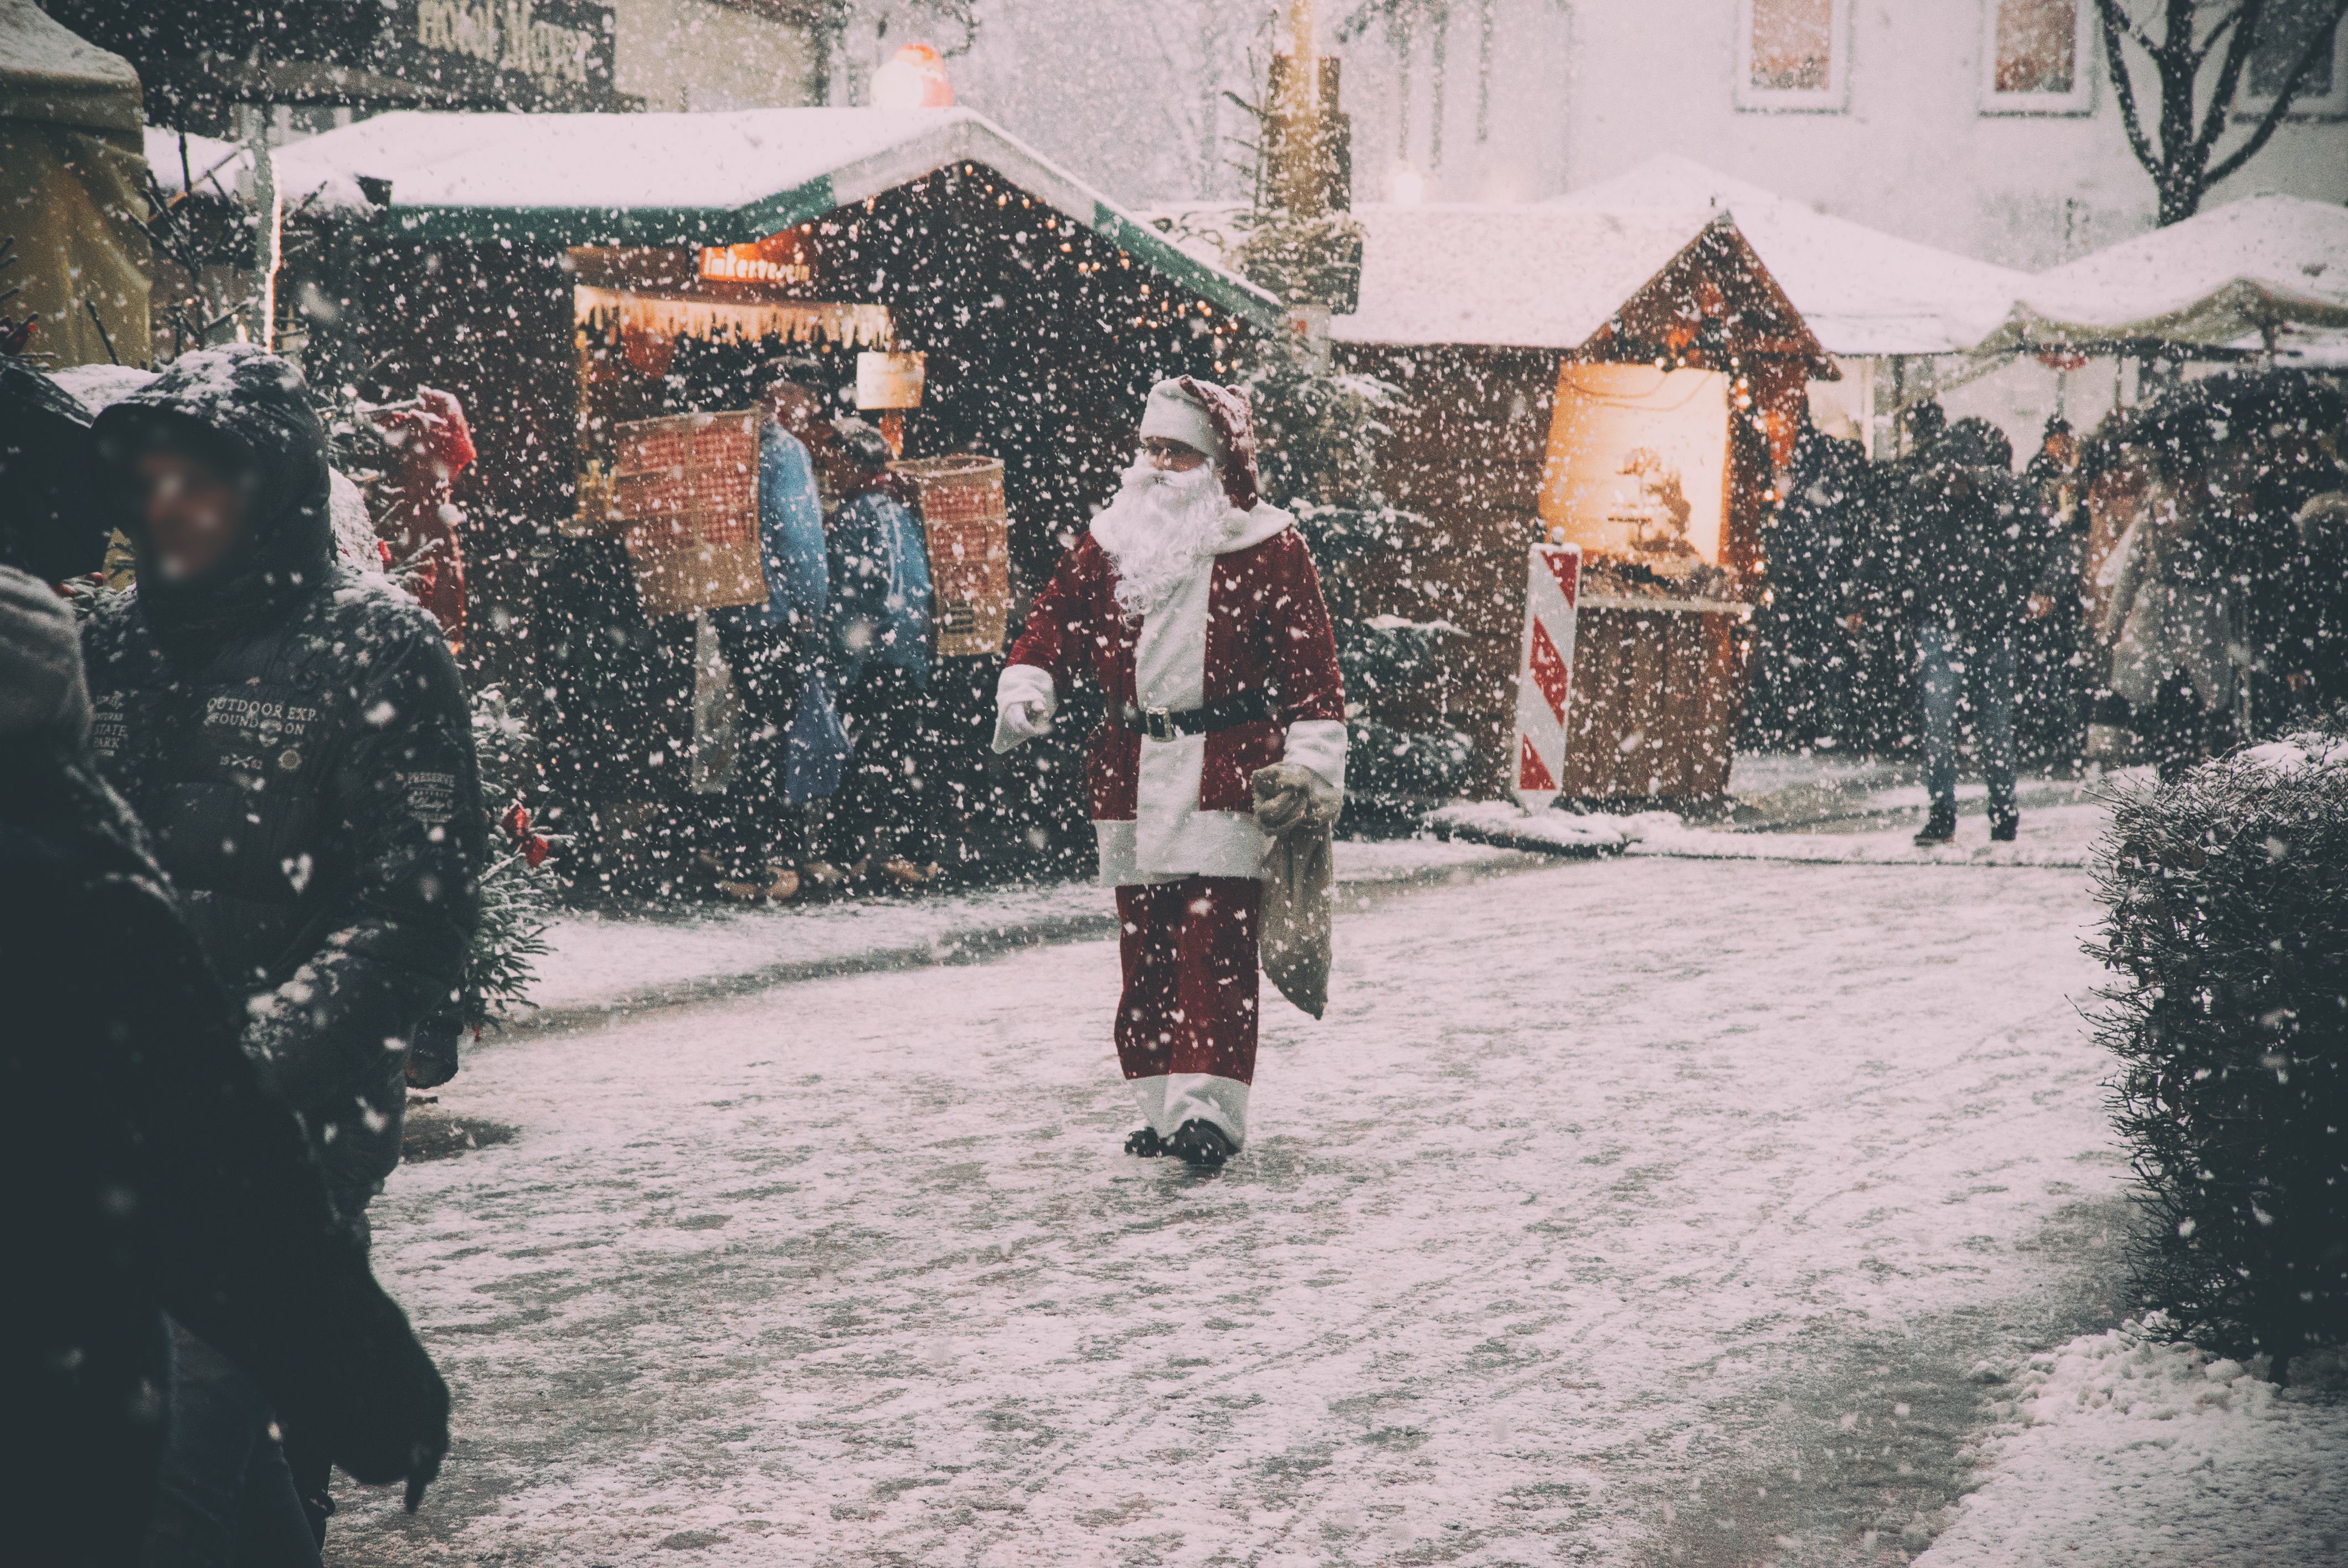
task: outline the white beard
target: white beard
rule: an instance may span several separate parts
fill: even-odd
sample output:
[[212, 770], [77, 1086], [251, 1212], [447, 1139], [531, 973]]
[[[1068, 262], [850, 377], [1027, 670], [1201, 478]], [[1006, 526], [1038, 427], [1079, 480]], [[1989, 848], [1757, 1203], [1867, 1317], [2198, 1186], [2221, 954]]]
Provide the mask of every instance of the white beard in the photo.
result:
[[1158, 469], [1144, 460], [1127, 470], [1118, 496], [1093, 524], [1094, 534], [1118, 574], [1114, 594], [1119, 609], [1128, 620], [1138, 621], [1208, 561], [1231, 535], [1230, 504], [1211, 463], [1179, 473]]

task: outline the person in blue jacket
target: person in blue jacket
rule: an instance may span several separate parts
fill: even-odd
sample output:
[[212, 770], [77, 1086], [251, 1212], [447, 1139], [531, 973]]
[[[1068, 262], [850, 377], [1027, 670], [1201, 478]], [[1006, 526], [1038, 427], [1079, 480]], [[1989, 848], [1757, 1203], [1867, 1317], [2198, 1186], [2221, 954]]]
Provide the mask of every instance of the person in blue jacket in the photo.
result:
[[767, 388], [759, 446], [758, 501], [762, 569], [769, 591], [767, 602], [716, 610], [711, 620], [745, 708], [745, 728], [733, 781], [725, 794], [715, 797], [704, 861], [723, 893], [742, 900], [788, 901], [800, 890], [803, 813], [788, 799], [788, 737], [822, 653], [830, 585], [822, 507], [807, 437], [822, 422], [820, 401], [810, 388], [785, 377]]
[[836, 857], [852, 876], [873, 875], [903, 887], [920, 887], [936, 875], [929, 711], [933, 596], [926, 541], [921, 523], [890, 488], [891, 449], [877, 429], [861, 420], [836, 421], [835, 457], [844, 495], [830, 530], [832, 655], [841, 713], [855, 750], [827, 815]]

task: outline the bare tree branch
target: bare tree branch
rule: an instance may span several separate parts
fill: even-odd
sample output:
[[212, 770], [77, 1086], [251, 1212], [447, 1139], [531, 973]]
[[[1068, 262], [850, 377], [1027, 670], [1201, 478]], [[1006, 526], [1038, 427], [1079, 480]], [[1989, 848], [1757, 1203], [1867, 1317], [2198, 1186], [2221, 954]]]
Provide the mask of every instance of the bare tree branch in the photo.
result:
[[2265, 0], [2243, 0], [2236, 14], [2245, 18], [2229, 44], [2205, 121], [2194, 141], [2194, 155], [2204, 162], [2223, 131], [2239, 87], [2240, 76], [2256, 41], [2258, 26], [2264, 15]]
[[[2140, 34], [2128, 24], [2116, 0], [2096, 0], [2115, 91], [2126, 136], [2141, 166], [2157, 180], [2162, 173], [2162, 162], [2142, 128], [2124, 48], [2123, 36], [2133, 36], [2144, 42]], [[2147, 48], [2157, 53], [2147, 42]]]
[[2267, 143], [2287, 114], [2322, 51], [2334, 46], [2336, 29], [2348, 20], [2348, 0], [2336, 0], [2330, 21], [2312, 32], [2277, 97], [2245, 143], [2208, 172], [2207, 184], [2215, 184], [2237, 171]]
[[2097, 10], [2102, 16], [2107, 35], [2116, 29], [2136, 42], [2148, 53], [2157, 56], [2162, 48], [2121, 7], [2118, 0], [2096, 0]]
[[[2263, 5], [2265, 0], [2243, 0], [2235, 8], [2219, 20], [2195, 50], [2195, 58], [2197, 67], [2217, 46], [2229, 28], [2245, 23], [2245, 14]], [[2256, 19], [2253, 15], [2241, 28], [2241, 33], [2254, 36]]]

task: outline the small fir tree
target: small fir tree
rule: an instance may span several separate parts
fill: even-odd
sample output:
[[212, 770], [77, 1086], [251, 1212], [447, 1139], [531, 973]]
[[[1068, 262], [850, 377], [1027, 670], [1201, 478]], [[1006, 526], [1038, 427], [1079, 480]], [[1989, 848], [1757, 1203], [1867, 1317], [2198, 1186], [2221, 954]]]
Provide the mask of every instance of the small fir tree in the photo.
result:
[[[1254, 407], [1262, 483], [1266, 494], [1292, 510], [1313, 549], [1335, 629], [1347, 696], [1349, 820], [1358, 826], [1399, 825], [1465, 788], [1477, 767], [1474, 744], [1463, 732], [1442, 722], [1446, 645], [1458, 633], [1443, 621], [1416, 621], [1378, 610], [1382, 595], [1409, 579], [1412, 556], [1423, 545], [1426, 519], [1388, 504], [1376, 483], [1377, 451], [1400, 391], [1384, 380], [1332, 365], [1324, 345], [1282, 333], [1263, 340], [1241, 382]], [[1268, 239], [1288, 225], [1279, 214], [1257, 214], [1253, 233], [1267, 250], [1292, 259], [1327, 229], [1313, 220], [1303, 241]]]

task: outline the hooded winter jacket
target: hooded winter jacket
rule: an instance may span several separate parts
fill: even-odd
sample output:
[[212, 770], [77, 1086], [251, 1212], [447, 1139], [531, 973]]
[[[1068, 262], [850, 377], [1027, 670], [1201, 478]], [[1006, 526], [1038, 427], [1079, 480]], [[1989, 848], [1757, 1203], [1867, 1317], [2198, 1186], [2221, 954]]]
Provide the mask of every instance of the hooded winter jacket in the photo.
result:
[[[354, 1224], [399, 1155], [406, 1048], [420, 1020], [458, 985], [473, 922], [486, 827], [464, 689], [443, 636], [428, 614], [384, 580], [358, 576], [335, 559], [324, 436], [298, 375], [285, 362], [243, 345], [182, 356], [150, 385], [102, 412], [92, 432], [118, 516], [139, 557], [139, 585], [94, 614], [84, 641], [101, 766], [149, 826], [207, 957], [250, 1006], [245, 1044], [308, 1126], [340, 1206]], [[247, 482], [250, 525], [227, 559], [197, 578], [171, 582], [156, 567], [129, 475], [138, 453], [166, 444], [194, 450]]]
[[145, 1524], [166, 1413], [165, 1310], [247, 1367], [287, 1419], [299, 1419], [363, 1480], [394, 1480], [420, 1444], [433, 1457], [446, 1448], [447, 1391], [398, 1309], [380, 1289], [336, 1217], [302, 1132], [239, 1047], [237, 1009], [209, 970], [124, 804], [99, 778], [86, 750], [88, 714], [69, 617], [33, 579], [0, 568], [0, 689], [48, 695], [0, 708], [0, 989], [8, 1014], [0, 1034], [0, 1087], [12, 1116], [0, 1147], [0, 1247], [10, 1278], [0, 1296], [0, 1429], [10, 1458], [0, 1468], [0, 1558], [11, 1563], [130, 1563]]
[[1925, 461], [1904, 466], [1892, 480], [1890, 545], [1879, 559], [1890, 577], [1880, 591], [1912, 625], [1937, 624], [1969, 643], [2010, 633], [2039, 579], [2049, 542], [2049, 525], [2044, 510], [1993, 453], [1983, 459], [1950, 440]]

